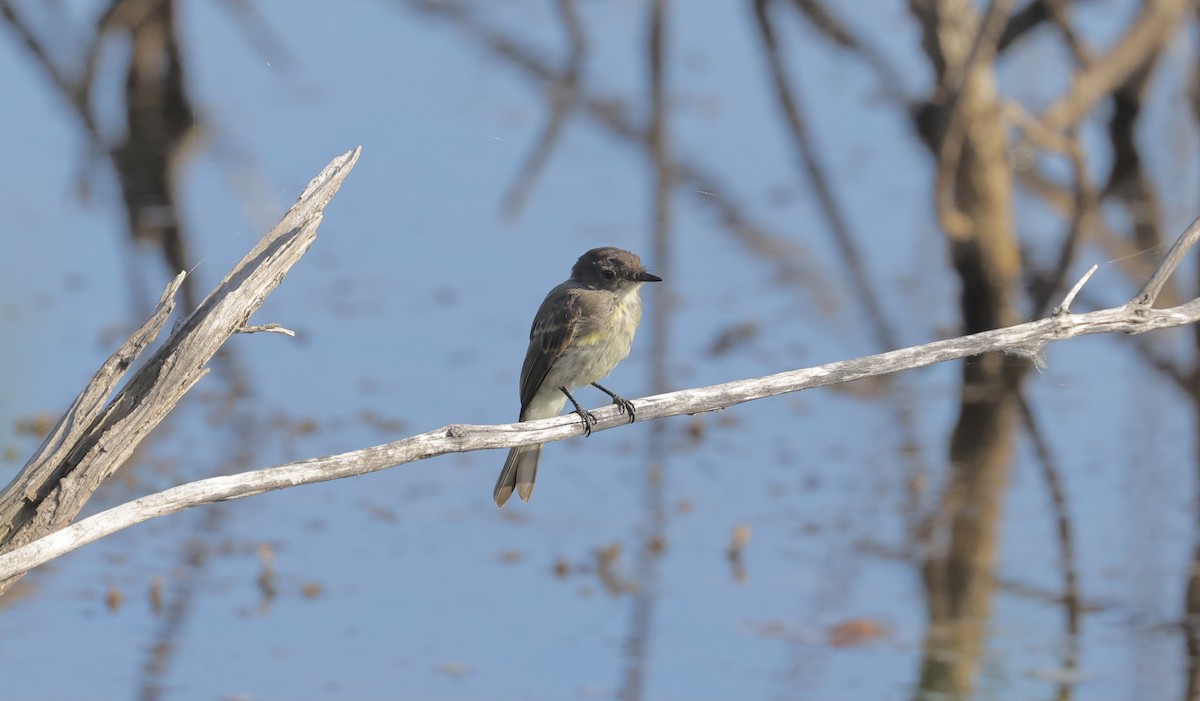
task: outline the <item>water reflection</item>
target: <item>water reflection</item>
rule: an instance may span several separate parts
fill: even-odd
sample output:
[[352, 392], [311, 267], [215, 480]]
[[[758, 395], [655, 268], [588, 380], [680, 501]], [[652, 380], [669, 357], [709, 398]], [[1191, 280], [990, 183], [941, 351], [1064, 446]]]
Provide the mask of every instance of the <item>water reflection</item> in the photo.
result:
[[[651, 162], [653, 269], [665, 281], [650, 299], [648, 336], [650, 356], [650, 392], [665, 392], [671, 388], [670, 366], [677, 355], [672, 346], [670, 296], [676, 286], [671, 282], [676, 254], [673, 228], [675, 177], [673, 166], [668, 86], [667, 52], [671, 44], [669, 13], [671, 5], [667, 0], [653, 0], [649, 3], [645, 50], [650, 113], [646, 133]], [[632, 607], [629, 631], [625, 644], [627, 662], [619, 692], [621, 701], [640, 701], [645, 695], [646, 679], [654, 663], [649, 654], [659, 589], [660, 560], [668, 545], [667, 471], [669, 460], [667, 423], [660, 421], [650, 425], [644, 467], [642, 532], [636, 567], [637, 586]]]
[[[26, 8], [7, 0], [0, 5], [4, 18], [77, 116], [89, 143], [88, 159], [106, 155], [118, 176], [131, 238], [135, 245], [148, 245], [159, 251], [170, 275], [189, 269], [186, 236], [176, 202], [176, 176], [188, 161], [189, 147], [198, 133], [198, 124], [187, 89], [187, 78], [176, 25], [175, 0], [112, 0], [104, 7], [82, 43], [86, 50], [79, 52], [78, 26], [62, 15], [67, 9], [52, 3], [39, 9], [52, 16], [39, 18], [49, 29], [40, 32], [36, 24], [25, 19]], [[122, 95], [97, 95], [97, 86], [107, 85], [97, 67], [123, 54], [125, 78]], [[142, 284], [143, 272], [133, 260], [128, 267], [134, 311], [145, 312], [158, 284]], [[97, 106], [117, 101], [125, 105], [123, 124], [104, 125]], [[183, 284], [183, 304], [188, 311], [197, 305], [194, 280], [187, 278]], [[127, 53], [114, 49], [127, 44]]]
[[[1032, 76], [1050, 62], [1072, 77], [1104, 62], [1109, 51], [1084, 3], [913, 3], [886, 11], [807, 0], [742, 2], [737, 32], [695, 21], [707, 9], [658, 0], [633, 6], [556, 0], [522, 5], [446, 0], [401, 0], [385, 5], [405, 27], [438, 33], [443, 45], [412, 55], [387, 32], [362, 38], [376, 60], [444, 66], [441, 79], [474, 96], [471, 71], [517, 76], [530, 91], [509, 98], [537, 120], [519, 154], [487, 189], [505, 220], [529, 226], [554, 166], [581, 158], [569, 139], [574, 130], [634, 154], [618, 166], [648, 203], [647, 261], [668, 285], [652, 293], [639, 345], [649, 360], [649, 392], [813, 362], [813, 356], [866, 353], [1043, 315], [1060, 299], [1081, 260], [1108, 257], [1117, 277], [1082, 299], [1097, 304], [1141, 282], [1171, 231], [1171, 206], [1190, 211], [1190, 198], [1155, 183], [1190, 183], [1186, 163], [1165, 180], [1138, 135], [1174, 34], [1158, 27], [1183, 22], [1174, 2], [1148, 3], [1125, 24], [1107, 19], [1117, 36], [1154, 30], [1143, 54], [1069, 119], [1013, 104], [1027, 89], [1052, 104]], [[1124, 347], [1169, 389], [1091, 358], [1051, 392], [1026, 360], [994, 356], [973, 359], [934, 390], [925, 375], [887, 379], [860, 393], [783, 399], [748, 422], [652, 423], [646, 444], [623, 447], [642, 498], [611, 501], [601, 533], [584, 514], [541, 510], [495, 523], [470, 509], [469, 458], [429, 482], [351, 502], [391, 528], [363, 561], [397, 561], [405, 576], [306, 586], [300, 596], [344, 606], [380, 580], [405, 625], [431, 608], [442, 617], [411, 635], [429, 641], [471, 624], [490, 650], [447, 654], [436, 665], [413, 664], [432, 652], [400, 639], [397, 668], [438, 670], [458, 694], [526, 688], [530, 698], [586, 690], [626, 699], [697, 695], [678, 659], [735, 659], [736, 672], [698, 664], [699, 694], [735, 689], [749, 698], [802, 695], [837, 698], [861, 690], [835, 675], [848, 660], [875, 685], [866, 696], [964, 700], [985, 694], [989, 650], [1000, 644], [1004, 601], [1034, 603], [1042, 620], [1003, 661], [1003, 699], [1050, 693], [1059, 699], [1097, 696], [1082, 680], [1130, 650], [1110, 640], [1133, 624], [1097, 621], [1082, 595], [1107, 586], [1109, 539], [1104, 513], [1122, 492], [1083, 469], [1116, 458], [1088, 453], [1092, 423], [1108, 425], [1099, 385], [1127, 385], [1175, 409], [1180, 390], [1195, 412], [1197, 331], [1186, 349], [1151, 336]], [[188, 247], [177, 204], [180, 174], [198, 134], [180, 7], [168, 0], [120, 0], [99, 5], [81, 56], [50, 30], [57, 11], [1, 0], [6, 22], [61, 95], [92, 147], [117, 171], [130, 240], [155, 246], [171, 270], [188, 268]], [[231, 527], [213, 509], [191, 527], [148, 589], [154, 626], [136, 688], [141, 698], [165, 697], [188, 660], [178, 652], [206, 621], [196, 614]], [[320, 264], [336, 271], [338, 254], [349, 260], [339, 282], [305, 292], [308, 302], [355, 283], [398, 308], [378, 326], [471, 326], [473, 309], [443, 308], [432, 322], [421, 290], [432, 283], [411, 269], [429, 240], [386, 248], [364, 234]], [[226, 361], [222, 388], [206, 399], [207, 438], [225, 471], [258, 467], [261, 439], [280, 419], [251, 401], [269, 367]], [[758, 153], [783, 154], [781, 167], [726, 163], [699, 147], [684, 91], [717, 92], [724, 110], [754, 113], [741, 139]], [[1178, 568], [1178, 614], [1153, 629], [1180, 632], [1179, 696], [1200, 700], [1200, 545], [1193, 544]], [[284, 382], [317, 385], [321, 368], [436, 365], [457, 337], [446, 334], [418, 349], [408, 334], [374, 339], [389, 355], [382, 361], [364, 349], [319, 358]], [[583, 651], [538, 650], [558, 668], [587, 657], [599, 678], [507, 677], [510, 630], [540, 625]], [[287, 577], [296, 553], [254, 534], [251, 609], [281, 625], [297, 592]], [[346, 407], [352, 439], [305, 430], [285, 440], [288, 455], [344, 449], [372, 419], [363, 396], [338, 396], [328, 402]], [[595, 78], [614, 70], [611, 13], [636, 12], [636, 91]], [[120, 57], [122, 123], [109, 129], [96, 114], [102, 56]], [[463, 398], [443, 384], [414, 404], [490, 420], [486, 382]], [[319, 72], [292, 43], [290, 30], [256, 35], [252, 49], [293, 70]], [[527, 590], [551, 613], [538, 623], [508, 621], [494, 591]], [[888, 113], [908, 132], [855, 130], [838, 91], [853, 91], [863, 113]], [[453, 218], [452, 208], [495, 211], [490, 204], [447, 199], [403, 202], [427, 222]], [[462, 342], [455, 378], [499, 375], [474, 339]], [[688, 79], [698, 52], [758, 91]], [[282, 21], [272, 6], [223, 3], [243, 29]], [[911, 598], [894, 570], [877, 590], [857, 582], [879, 573], [880, 562], [899, 565], [924, 588]], [[1021, 528], [1012, 501], [1031, 490], [1048, 529]], [[688, 276], [714, 256], [740, 267], [734, 281]], [[508, 294], [481, 264], [472, 249], [463, 277]], [[544, 22], [517, 30], [494, 17], [537, 7]], [[393, 268], [371, 274], [369, 257], [401, 261], [403, 285], [387, 287]], [[786, 186], [812, 193], [800, 207], [760, 195]], [[549, 609], [554, 597], [599, 588], [610, 594]], [[900, 180], [922, 182], [921, 198], [886, 196]], [[486, 118], [438, 143], [493, 133]], [[507, 539], [472, 547], [498, 529], [520, 529], [520, 547]], [[380, 401], [410, 402], [401, 374]], [[326, 336], [366, 334], [333, 319]], [[1081, 120], [1090, 111], [1108, 116], [1090, 135]], [[1052, 553], [1038, 566], [1015, 562], [1029, 551]], [[583, 587], [560, 586], [578, 571], [595, 578]], [[365, 537], [352, 530], [337, 535], [344, 550]], [[285, 416], [289, 426], [326, 426], [313, 418]], [[1029, 48], [1036, 39], [1062, 50], [1051, 57]], [[421, 410], [404, 421], [416, 431], [429, 421]], [[532, 252], [551, 241], [522, 231]], [[1006, 529], [1018, 530], [1030, 543], [1005, 543]], [[466, 250], [487, 245], [465, 236], [454, 245]], [[150, 297], [135, 278], [130, 294], [141, 302]], [[355, 258], [346, 251], [375, 244], [370, 256]], [[1187, 299], [1189, 285], [1176, 281], [1174, 299]], [[697, 557], [701, 532], [714, 544]], [[844, 151], [867, 152], [848, 167]], [[132, 596], [111, 614], [130, 615]], [[500, 314], [486, 333], [502, 336]], [[860, 664], [871, 653], [891, 664]], [[1018, 485], [1024, 464], [1036, 478]], [[888, 542], [861, 549], [859, 538]]]

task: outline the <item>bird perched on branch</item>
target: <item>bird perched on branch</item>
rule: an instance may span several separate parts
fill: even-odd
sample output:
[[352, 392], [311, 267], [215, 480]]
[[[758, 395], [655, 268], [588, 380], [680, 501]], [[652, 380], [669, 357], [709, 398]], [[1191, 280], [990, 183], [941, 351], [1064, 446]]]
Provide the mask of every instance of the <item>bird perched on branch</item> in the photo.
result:
[[[632, 403], [597, 383], [611, 372], [628, 354], [641, 317], [640, 287], [645, 283], [661, 281], [660, 277], [647, 272], [637, 255], [619, 248], [605, 247], [589, 250], [573, 266], [570, 278], [551, 290], [535, 315], [530, 334], [530, 341], [520, 377], [520, 421], [550, 418], [560, 414], [569, 399], [583, 423], [586, 436], [590, 434], [596, 418], [577, 402], [569, 390], [589, 384], [609, 395], [631, 422], [636, 418]], [[511, 448], [495, 487], [494, 498], [498, 507], [503, 507], [515, 489], [523, 500], [528, 501], [533, 489], [542, 447], [538, 445]]]

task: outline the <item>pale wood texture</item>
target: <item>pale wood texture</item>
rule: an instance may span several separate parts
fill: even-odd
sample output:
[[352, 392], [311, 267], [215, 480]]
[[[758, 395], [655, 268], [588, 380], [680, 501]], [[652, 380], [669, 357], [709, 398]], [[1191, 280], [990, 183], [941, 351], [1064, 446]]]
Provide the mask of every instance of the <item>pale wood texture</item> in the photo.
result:
[[[124, 463], [142, 441], [208, 371], [206, 365], [232, 334], [252, 330], [246, 322], [314, 242], [323, 211], [357, 161], [360, 147], [333, 160], [307, 187], [281, 221], [242, 259], [199, 306], [142, 365], [116, 397], [105, 404], [116, 384], [161, 330], [174, 307], [173, 296], [185, 277], [181, 273], [168, 287], [150, 319], [109, 358], [19, 474], [0, 495], [0, 551], [7, 552], [61, 528], [73, 520], [94, 491]], [[8, 576], [0, 585], [0, 594], [16, 580]]]

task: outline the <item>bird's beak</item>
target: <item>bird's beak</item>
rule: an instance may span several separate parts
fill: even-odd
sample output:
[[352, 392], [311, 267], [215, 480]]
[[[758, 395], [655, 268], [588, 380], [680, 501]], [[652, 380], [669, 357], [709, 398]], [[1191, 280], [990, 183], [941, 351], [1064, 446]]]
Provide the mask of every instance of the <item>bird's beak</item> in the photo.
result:
[[640, 282], [656, 282], [663, 281], [661, 277], [655, 275], [645, 271], [642, 271], [636, 275], [635, 274], [634, 280]]

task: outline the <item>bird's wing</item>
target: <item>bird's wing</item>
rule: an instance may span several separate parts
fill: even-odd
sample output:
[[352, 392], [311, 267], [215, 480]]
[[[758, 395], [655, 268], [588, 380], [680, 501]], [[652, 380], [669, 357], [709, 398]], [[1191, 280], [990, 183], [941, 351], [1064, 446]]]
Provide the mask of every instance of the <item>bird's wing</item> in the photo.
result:
[[521, 375], [520, 395], [522, 416], [557, 360], [569, 346], [578, 328], [583, 309], [575, 290], [561, 287], [552, 291], [543, 302], [536, 316], [530, 332], [530, 341]]

